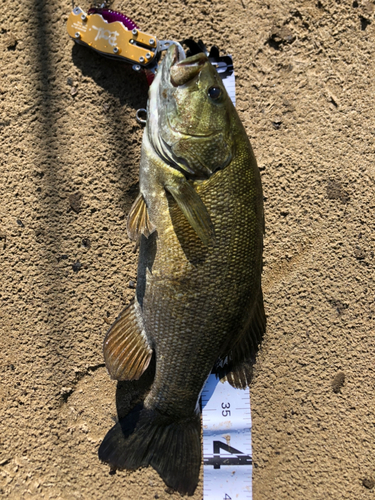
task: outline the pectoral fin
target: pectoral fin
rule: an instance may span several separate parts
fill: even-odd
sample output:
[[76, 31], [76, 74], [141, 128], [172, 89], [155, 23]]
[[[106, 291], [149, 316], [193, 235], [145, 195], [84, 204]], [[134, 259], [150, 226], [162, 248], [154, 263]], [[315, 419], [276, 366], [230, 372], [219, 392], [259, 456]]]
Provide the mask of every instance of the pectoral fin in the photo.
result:
[[143, 195], [140, 193], [133, 204], [130, 210], [127, 221], [127, 230], [129, 238], [138, 242], [142, 234], [147, 237], [155, 230], [155, 226], [151, 222], [149, 218], [148, 211]]
[[139, 324], [134, 304], [130, 304], [120, 315], [111, 327], [105, 338], [103, 347], [105, 363], [111, 378], [117, 380], [138, 380], [147, 368], [150, 362], [152, 355], [152, 350], [149, 344], [146, 336]]
[[165, 186], [166, 190], [171, 194], [184, 214], [188, 221], [203, 243], [207, 246], [212, 245], [215, 240], [214, 228], [209, 214], [203, 202], [192, 186], [184, 179], [180, 179], [174, 184], [170, 183]]

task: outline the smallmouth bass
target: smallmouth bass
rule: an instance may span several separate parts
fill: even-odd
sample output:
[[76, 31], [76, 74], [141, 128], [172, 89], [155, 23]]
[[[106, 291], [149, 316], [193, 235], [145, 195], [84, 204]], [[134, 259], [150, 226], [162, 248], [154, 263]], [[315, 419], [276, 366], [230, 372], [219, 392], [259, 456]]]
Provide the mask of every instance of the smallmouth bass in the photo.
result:
[[174, 44], [168, 49], [149, 92], [147, 124], [144, 132], [140, 170], [140, 193], [129, 213], [127, 227], [129, 236], [140, 244], [136, 297], [133, 303], [123, 311], [107, 333], [104, 343], [104, 355], [107, 368], [112, 378], [118, 380], [137, 380], [147, 370], [153, 355], [155, 360], [155, 377], [146, 398], [108, 432], [99, 449], [99, 458], [114, 468], [136, 469], [141, 466], [153, 465], [167, 485], [184, 494], [192, 495], [198, 482], [201, 458], [199, 397], [206, 380], [213, 369], [228, 380], [234, 387], [243, 388], [249, 384], [255, 355], [265, 329], [265, 318], [261, 286], [262, 255], [264, 224], [262, 191], [259, 170], [248, 138], [218, 73], [203, 52], [186, 59]]

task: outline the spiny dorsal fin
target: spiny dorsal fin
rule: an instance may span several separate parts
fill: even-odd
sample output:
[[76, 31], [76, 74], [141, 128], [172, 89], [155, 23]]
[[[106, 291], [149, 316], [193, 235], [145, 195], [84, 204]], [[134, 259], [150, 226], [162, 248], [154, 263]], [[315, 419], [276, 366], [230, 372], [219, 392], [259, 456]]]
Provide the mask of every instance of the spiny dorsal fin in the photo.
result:
[[166, 190], [171, 194], [184, 214], [188, 221], [203, 243], [207, 246], [214, 244], [215, 239], [214, 228], [209, 214], [204, 204], [199, 196], [192, 186], [184, 179], [183, 180], [179, 179], [175, 184], [170, 183], [165, 186]]
[[133, 240], [138, 241], [143, 233], [147, 238], [155, 229], [149, 218], [147, 207], [143, 195], [140, 193], [133, 204], [130, 210], [127, 220], [127, 230], [129, 238]]
[[119, 380], [138, 380], [147, 368], [150, 362], [152, 355], [152, 351], [145, 334], [139, 325], [134, 303], [124, 309], [111, 327], [105, 338], [103, 347], [105, 363], [108, 371], [112, 379]]

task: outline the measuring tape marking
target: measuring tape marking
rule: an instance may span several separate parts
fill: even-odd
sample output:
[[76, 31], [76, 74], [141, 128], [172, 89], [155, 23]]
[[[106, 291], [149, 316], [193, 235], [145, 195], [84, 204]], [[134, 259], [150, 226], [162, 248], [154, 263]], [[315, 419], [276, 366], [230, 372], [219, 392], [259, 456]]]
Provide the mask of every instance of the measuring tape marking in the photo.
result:
[[251, 418], [249, 394], [249, 389], [242, 390], [233, 388], [228, 382], [222, 383], [215, 376], [211, 374], [202, 392], [203, 438], [204, 495], [204, 500], [252, 499], [252, 465], [251, 442]]

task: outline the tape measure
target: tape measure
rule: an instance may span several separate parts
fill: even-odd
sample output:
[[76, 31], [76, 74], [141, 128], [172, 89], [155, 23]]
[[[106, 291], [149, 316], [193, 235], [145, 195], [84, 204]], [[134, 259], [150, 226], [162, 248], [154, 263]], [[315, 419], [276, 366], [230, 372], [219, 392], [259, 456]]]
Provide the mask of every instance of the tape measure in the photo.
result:
[[215, 376], [211, 374], [202, 392], [203, 440], [204, 500], [235, 500], [252, 499], [252, 463], [251, 440], [251, 418], [249, 389], [242, 390], [233, 388], [228, 382], [222, 383]]

